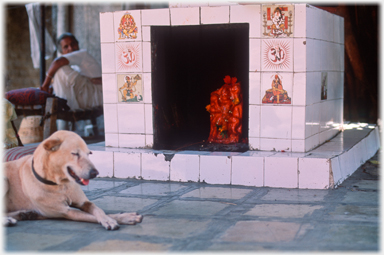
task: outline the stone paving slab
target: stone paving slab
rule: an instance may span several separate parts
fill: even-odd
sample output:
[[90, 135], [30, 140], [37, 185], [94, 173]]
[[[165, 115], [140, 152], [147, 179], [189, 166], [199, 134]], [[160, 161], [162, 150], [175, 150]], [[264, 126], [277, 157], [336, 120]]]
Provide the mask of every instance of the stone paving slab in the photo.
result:
[[[268, 188], [222, 185], [210, 185], [203, 183], [186, 183], [136, 180], [132, 179], [99, 178], [92, 180], [89, 186], [83, 188], [88, 198], [108, 213], [129, 212], [136, 211], [144, 215], [143, 222], [134, 226], [130, 225], [121, 226], [118, 231], [108, 231], [98, 224], [60, 220], [22, 221], [13, 227], [5, 228], [4, 235], [4, 251], [9, 252], [164, 252], [212, 251], [229, 252], [241, 251], [262, 252], [279, 252], [283, 251], [298, 252], [315, 251], [322, 252], [379, 251], [379, 166], [368, 162], [361, 167], [338, 188], [331, 190], [315, 190]], [[378, 161], [378, 154], [373, 158]]]

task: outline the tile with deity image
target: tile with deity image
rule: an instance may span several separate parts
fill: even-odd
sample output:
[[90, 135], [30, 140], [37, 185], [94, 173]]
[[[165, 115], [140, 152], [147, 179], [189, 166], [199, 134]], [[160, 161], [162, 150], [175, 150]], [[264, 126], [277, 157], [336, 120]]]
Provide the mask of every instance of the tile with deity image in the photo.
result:
[[142, 49], [141, 42], [128, 42], [124, 43], [117, 43], [115, 44], [116, 56], [116, 71], [119, 72], [141, 72], [142, 70]]
[[328, 82], [328, 73], [326, 72], [322, 72], [321, 75], [321, 100], [326, 100], [327, 98]]
[[114, 27], [115, 41], [119, 42], [120, 41], [135, 41], [140, 40], [141, 42], [141, 14], [140, 10], [135, 10], [133, 11], [123, 11], [115, 12], [114, 15]]
[[291, 104], [291, 100], [293, 77], [292, 73], [264, 73], [262, 76], [262, 104]]
[[276, 38], [293, 37], [294, 19], [294, 5], [262, 5], [262, 33], [263, 37]]
[[142, 75], [140, 74], [118, 74], [117, 76], [118, 98], [118, 102], [139, 102], [143, 101], [143, 96]]
[[293, 39], [266, 39], [262, 41], [262, 71], [293, 71]]

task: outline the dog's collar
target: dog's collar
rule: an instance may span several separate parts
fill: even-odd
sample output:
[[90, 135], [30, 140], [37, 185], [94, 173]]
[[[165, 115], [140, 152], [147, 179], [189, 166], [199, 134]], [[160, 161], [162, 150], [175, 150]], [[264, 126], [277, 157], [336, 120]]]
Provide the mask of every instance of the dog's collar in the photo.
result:
[[34, 161], [32, 157], [32, 171], [36, 178], [41, 182], [48, 185], [56, 185], [58, 184], [49, 180], [47, 180], [43, 178], [39, 175], [37, 173], [34, 168]]

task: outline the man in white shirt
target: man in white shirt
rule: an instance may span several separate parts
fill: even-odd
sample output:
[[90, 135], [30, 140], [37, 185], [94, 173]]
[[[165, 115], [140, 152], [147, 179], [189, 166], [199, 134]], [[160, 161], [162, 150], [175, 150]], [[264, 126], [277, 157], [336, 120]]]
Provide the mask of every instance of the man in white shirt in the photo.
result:
[[58, 49], [62, 55], [54, 60], [49, 67], [46, 77], [42, 85], [41, 89], [48, 92], [53, 78], [54, 78], [52, 85], [54, 93], [58, 97], [66, 99], [69, 107], [73, 110], [90, 108], [102, 105], [101, 67], [97, 61], [85, 50], [80, 50], [78, 42], [74, 35], [70, 33], [65, 33], [58, 38]]

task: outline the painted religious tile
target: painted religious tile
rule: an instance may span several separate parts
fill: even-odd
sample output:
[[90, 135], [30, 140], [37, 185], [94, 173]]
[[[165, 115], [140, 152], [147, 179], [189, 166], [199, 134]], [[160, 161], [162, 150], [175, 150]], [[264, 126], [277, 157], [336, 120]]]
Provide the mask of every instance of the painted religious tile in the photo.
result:
[[262, 71], [293, 71], [293, 54], [292, 56], [293, 50], [293, 43], [292, 39], [265, 39], [262, 43]]
[[142, 56], [141, 58], [142, 52], [141, 43], [139, 42], [133, 42], [127, 43], [129, 42], [125, 43], [117, 43], [115, 44], [116, 54], [116, 68], [117, 72], [141, 72], [142, 68]]
[[119, 74], [117, 75], [118, 97], [118, 102], [139, 102], [143, 101], [142, 75], [140, 74]]
[[115, 39], [117, 42], [122, 41], [128, 41], [141, 40], [141, 20], [140, 11], [135, 10], [137, 11], [125, 11], [115, 12], [114, 15], [114, 19]]
[[263, 37], [276, 38], [293, 37], [293, 32], [294, 10], [294, 5], [263, 5], [262, 10], [262, 27], [263, 25], [262, 31]]
[[262, 90], [264, 93], [262, 100], [262, 104], [291, 104], [291, 99], [290, 95], [292, 92], [292, 74], [288, 73], [264, 73], [262, 79]]
[[321, 77], [321, 100], [326, 100], [327, 98], [328, 82], [328, 73], [326, 72], [322, 72]]

